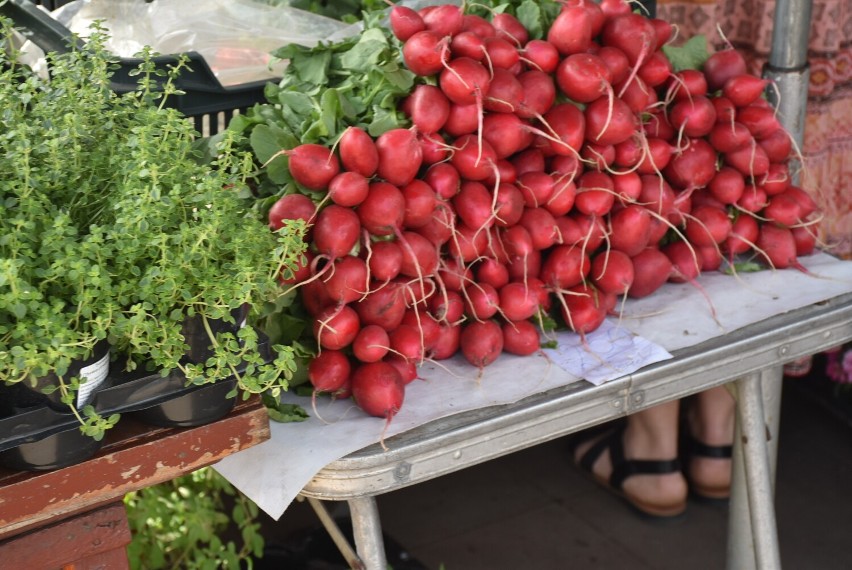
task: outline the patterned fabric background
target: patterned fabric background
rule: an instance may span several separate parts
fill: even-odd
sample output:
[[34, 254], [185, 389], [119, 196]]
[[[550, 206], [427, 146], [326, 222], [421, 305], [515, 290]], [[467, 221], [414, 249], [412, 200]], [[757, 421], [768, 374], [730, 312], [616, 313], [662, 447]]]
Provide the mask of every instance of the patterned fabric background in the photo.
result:
[[[806, 167], [801, 183], [814, 196], [824, 213], [821, 231], [832, 252], [846, 258], [852, 258], [852, 0], [813, 0], [812, 17], [808, 56], [811, 67], [809, 94], [803, 152]], [[717, 25], [728, 40], [747, 57], [752, 72], [759, 74], [770, 52], [775, 0], [658, 0], [657, 16], [676, 25], [683, 40], [698, 34], [705, 34], [712, 49], [722, 49], [726, 43], [717, 30]]]

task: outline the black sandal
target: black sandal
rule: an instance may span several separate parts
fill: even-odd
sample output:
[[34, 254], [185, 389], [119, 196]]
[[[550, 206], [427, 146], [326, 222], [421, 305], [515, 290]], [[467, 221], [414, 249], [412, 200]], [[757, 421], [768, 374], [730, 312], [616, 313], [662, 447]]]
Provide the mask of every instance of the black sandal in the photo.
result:
[[[623, 482], [631, 476], [641, 474], [669, 474], [681, 471], [681, 464], [677, 458], [670, 460], [630, 460], [625, 457], [623, 447], [623, 437], [626, 423], [617, 427], [608, 434], [602, 437], [589, 448], [579, 460], [578, 466], [596, 482], [609, 491], [620, 497], [643, 516], [655, 519], [671, 519], [682, 515], [686, 508], [686, 499], [677, 503], [662, 504], [650, 503], [628, 494], [623, 489]], [[593, 466], [602, 453], [608, 448], [613, 469], [608, 481], [594, 474]]]

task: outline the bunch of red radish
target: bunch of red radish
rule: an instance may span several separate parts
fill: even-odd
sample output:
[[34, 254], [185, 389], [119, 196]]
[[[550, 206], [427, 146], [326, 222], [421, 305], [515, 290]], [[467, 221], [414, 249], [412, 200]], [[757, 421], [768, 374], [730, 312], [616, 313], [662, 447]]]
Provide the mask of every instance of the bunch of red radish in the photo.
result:
[[308, 143], [286, 151], [292, 176], [307, 191], [322, 197], [321, 207], [302, 193], [283, 196], [269, 212], [271, 228], [278, 229], [284, 219], [301, 218], [310, 222], [308, 261], [285, 283], [298, 287], [320, 349], [308, 370], [315, 391], [352, 395], [366, 413], [390, 419], [402, 407], [405, 385], [417, 377], [416, 365], [426, 359], [445, 359], [459, 353], [481, 370], [504, 352], [526, 355], [540, 350], [537, 317], [555, 309], [566, 325], [581, 335], [595, 330], [615, 308], [620, 296], [648, 296], [667, 281], [692, 281], [701, 272], [719, 269], [724, 259], [751, 253], [775, 268], [798, 266], [797, 257], [814, 250], [813, 200], [790, 181], [791, 140], [763, 97], [766, 81], [748, 74], [743, 57], [731, 49], [713, 53], [702, 69], [675, 72], [662, 49], [673, 33], [668, 23], [634, 13], [625, 0], [566, 1], [544, 39], [532, 39], [517, 18], [503, 12], [489, 19], [465, 13], [456, 5], [435, 5], [417, 11], [396, 5], [390, 12], [391, 31], [401, 41], [404, 64], [423, 79], [400, 105], [413, 124], [409, 129], [393, 129], [374, 139], [361, 129], [350, 126], [334, 148]]

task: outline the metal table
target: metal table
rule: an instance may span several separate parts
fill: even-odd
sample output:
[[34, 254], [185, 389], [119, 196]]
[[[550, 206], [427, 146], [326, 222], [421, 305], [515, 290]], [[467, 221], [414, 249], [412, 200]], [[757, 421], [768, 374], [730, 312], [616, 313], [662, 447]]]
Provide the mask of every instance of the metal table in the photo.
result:
[[[357, 553], [349, 557], [354, 568], [362, 562], [369, 570], [386, 568], [376, 495], [422, 482], [611, 420], [660, 403], [678, 399], [718, 385], [730, 384], [737, 399], [738, 419], [734, 453], [734, 475], [730, 513], [728, 558], [729, 568], [780, 568], [772, 491], [782, 364], [802, 356], [817, 353], [852, 339], [852, 292], [821, 303], [782, 314], [674, 353], [672, 358], [597, 387], [587, 383], [576, 383], [531, 396], [515, 404], [485, 408], [444, 418], [388, 439], [388, 451], [375, 444], [333, 462], [320, 471], [302, 492], [322, 514], [321, 500], [345, 500], [349, 502]], [[763, 389], [771, 396], [764, 402]]]

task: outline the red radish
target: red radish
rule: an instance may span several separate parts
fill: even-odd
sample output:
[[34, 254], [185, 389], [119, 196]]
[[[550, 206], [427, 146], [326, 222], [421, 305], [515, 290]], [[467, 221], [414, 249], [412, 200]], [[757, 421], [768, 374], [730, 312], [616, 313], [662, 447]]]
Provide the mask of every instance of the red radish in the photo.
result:
[[479, 107], [476, 103], [465, 105], [451, 104], [449, 115], [443, 129], [448, 135], [455, 137], [476, 132], [479, 127], [479, 123], [481, 114]]
[[316, 206], [312, 200], [303, 194], [287, 194], [278, 199], [269, 210], [268, 215], [269, 225], [272, 230], [276, 231], [282, 228], [285, 220], [294, 220], [299, 219], [303, 220], [308, 224], [312, 224], [316, 213]]
[[561, 176], [554, 181], [554, 189], [551, 196], [543, 206], [556, 218], [564, 216], [570, 212], [575, 202], [577, 189], [573, 181], [569, 177]]
[[465, 290], [465, 313], [475, 319], [480, 320], [488, 319], [495, 315], [500, 307], [500, 300], [498, 291], [492, 286], [486, 283], [471, 283]]
[[340, 172], [340, 163], [336, 155], [328, 148], [318, 144], [306, 143], [287, 151], [281, 152], [289, 157], [289, 170], [295, 181], [308, 190], [317, 191], [325, 190], [332, 178]]
[[475, 135], [463, 135], [454, 141], [453, 145], [455, 149], [452, 155], [451, 163], [458, 171], [461, 176], [470, 180], [478, 181], [486, 179], [494, 168], [494, 164], [497, 158], [495, 151], [487, 141], [478, 141]]
[[626, 79], [630, 72], [630, 63], [626, 55], [619, 49], [612, 46], [602, 46], [598, 51], [596, 55], [605, 62], [610, 71], [611, 77], [610, 84], [615, 85], [621, 84]]
[[814, 227], [807, 226], [798, 226], [791, 228], [794, 239], [796, 251], [796, 255], [799, 257], [812, 254], [816, 248], [817, 238]]
[[398, 276], [402, 265], [402, 249], [395, 241], [377, 241], [364, 248], [367, 253], [367, 263], [370, 275], [374, 280], [382, 282], [391, 280]]
[[369, 191], [369, 184], [367, 179], [362, 175], [353, 171], [344, 171], [335, 176], [330, 182], [328, 188], [329, 197], [335, 204], [346, 207], [354, 207], [361, 203], [366, 197]]
[[399, 290], [403, 296], [407, 308], [414, 307], [421, 308], [420, 305], [424, 305], [428, 300], [436, 291], [436, 285], [431, 276], [428, 278], [421, 279], [417, 278], [413, 279], [402, 277], [396, 278], [395, 283], [399, 286]]
[[529, 38], [529, 34], [523, 24], [514, 16], [505, 12], [494, 14], [491, 22], [500, 37], [509, 39], [513, 45], [521, 46], [527, 43]]
[[582, 336], [599, 328], [605, 319], [607, 311], [602, 294], [591, 285], [578, 285], [570, 289], [561, 295], [563, 301], [562, 312], [563, 319], [570, 328]]
[[415, 231], [425, 237], [436, 246], [439, 247], [448, 242], [454, 233], [456, 221], [454, 212], [446, 203], [439, 202], [435, 210], [433, 218], [423, 226], [418, 227]]
[[315, 318], [325, 309], [334, 305], [335, 303], [329, 296], [325, 289], [324, 283], [319, 280], [308, 280], [299, 286], [300, 298], [306, 310], [311, 316]]
[[472, 262], [482, 256], [489, 244], [489, 237], [487, 232], [483, 231], [479, 228], [472, 228], [463, 224], [458, 224], [453, 236], [449, 242], [448, 250], [451, 256], [459, 258], [462, 262]]
[[503, 346], [505, 352], [516, 355], [525, 356], [533, 354], [537, 352], [541, 349], [541, 343], [538, 329], [530, 322], [526, 320], [510, 322], [502, 324]]
[[601, 0], [600, 7], [603, 13], [609, 18], [613, 18], [617, 16], [631, 13], [633, 8], [627, 0]]
[[725, 83], [722, 90], [724, 96], [733, 102], [736, 107], [744, 107], [756, 101], [762, 94], [768, 84], [768, 80], [756, 77], [750, 74], [741, 74], [730, 77]]
[[556, 289], [566, 289], [581, 283], [588, 275], [590, 268], [590, 260], [580, 247], [569, 245], [557, 245], [551, 249], [543, 262], [540, 278], [546, 284]]
[[508, 260], [507, 267], [510, 275], [510, 279], [518, 281], [529, 281], [530, 278], [540, 274], [542, 262], [542, 255], [540, 250], [534, 250], [526, 256], [513, 257]]
[[783, 269], [792, 267], [806, 272], [798, 260], [796, 253], [796, 242], [790, 229], [767, 223], [761, 225], [756, 243], [758, 254], [775, 269]]
[[435, 192], [437, 196], [445, 200], [449, 200], [459, 192], [460, 188], [461, 178], [457, 169], [451, 163], [443, 162], [430, 166], [424, 174], [422, 180], [430, 186]]
[[372, 137], [364, 130], [357, 127], [347, 127], [341, 136], [338, 148], [340, 155], [340, 160], [343, 164], [343, 168], [356, 172], [366, 178], [370, 178], [379, 166], [379, 152], [376, 148], [376, 144]]
[[535, 171], [544, 172], [546, 163], [545, 158], [541, 150], [534, 148], [529, 148], [516, 154], [511, 157], [511, 162], [515, 170], [516, 178], [527, 172]]
[[654, 137], [650, 137], [646, 139], [646, 152], [637, 166], [636, 172], [640, 174], [657, 174], [664, 170], [670, 162], [675, 151], [674, 147], [666, 141], [662, 139]]
[[390, 283], [382, 287], [372, 286], [370, 294], [353, 304], [362, 325], [366, 326], [371, 324], [379, 326], [386, 330], [392, 330], [401, 324], [406, 309], [404, 297], [400, 287], [394, 283]]
[[549, 74], [554, 72], [559, 62], [559, 53], [555, 46], [549, 42], [539, 39], [532, 39], [525, 44], [523, 48], [523, 56], [536, 70]]
[[526, 283], [516, 281], [507, 284], [499, 289], [499, 305], [502, 313], [505, 318], [512, 321], [516, 321], [525, 320], [535, 315], [539, 307], [539, 302], [538, 293], [529, 287]]
[[449, 358], [458, 353], [460, 346], [460, 339], [462, 326], [457, 324], [451, 325], [441, 325], [441, 333], [436, 342], [431, 348], [429, 355], [432, 360], [444, 360]]
[[408, 129], [399, 128], [388, 130], [376, 139], [376, 146], [379, 156], [378, 175], [391, 184], [398, 186], [404, 186], [413, 180], [422, 164], [422, 152], [419, 142], [415, 133]]
[[792, 150], [792, 142], [789, 134], [783, 129], [780, 128], [772, 133], [757, 141], [758, 145], [762, 148], [770, 161], [774, 163], [781, 163], [788, 159]]
[[428, 30], [432, 31], [440, 36], [451, 36], [458, 33], [462, 30], [463, 22], [463, 14], [460, 7], [452, 4], [439, 4], [429, 11], [421, 12], [421, 16]]
[[611, 249], [622, 252], [629, 256], [635, 256], [649, 244], [651, 233], [651, 215], [645, 207], [634, 204], [630, 204], [611, 213], [609, 221], [612, 229], [609, 236]]
[[626, 103], [617, 97], [610, 101], [606, 98], [600, 98], [589, 103], [584, 112], [586, 127], [585, 138], [590, 142], [603, 145], [616, 145], [626, 140], [635, 133], [638, 127], [638, 120]]
[[571, 214], [572, 218], [578, 226], [582, 236], [582, 240], [580, 244], [583, 250], [590, 252], [595, 250], [603, 244], [607, 234], [607, 230], [603, 222], [601, 217], [582, 214], [577, 212]]
[[649, 247], [632, 258], [634, 266], [634, 281], [627, 295], [634, 298], [641, 298], [650, 295], [662, 286], [668, 279], [672, 271], [672, 264], [668, 257], [657, 248]]
[[799, 207], [801, 219], [804, 220], [817, 210], [817, 205], [812, 196], [808, 192], [797, 186], [789, 186], [784, 192], [784, 194], [795, 199]]
[[485, 40], [486, 58], [491, 64], [491, 66], [494, 70], [499, 69], [509, 70], [518, 63], [520, 59], [520, 55], [516, 47], [508, 40], [502, 37], [493, 37]]
[[449, 61], [441, 72], [439, 78], [440, 88], [451, 102], [461, 105], [470, 105], [482, 100], [489, 89], [491, 78], [487, 69], [480, 63], [470, 58], [460, 57]]
[[493, 319], [483, 321], [474, 321], [465, 325], [461, 332], [460, 343], [461, 352], [467, 361], [480, 369], [494, 362], [503, 351], [503, 338], [500, 326]]
[[753, 140], [752, 134], [745, 126], [737, 122], [733, 121], [731, 122], [719, 122], [711, 129], [708, 139], [711, 144], [718, 152], [723, 153], [734, 151], [749, 145]]
[[592, 35], [592, 15], [582, 6], [565, 6], [560, 12], [548, 30], [546, 38], [548, 42], [555, 46], [561, 55], [566, 56], [587, 51], [591, 45]]
[[341, 304], [353, 302], [366, 294], [368, 285], [368, 272], [366, 263], [362, 259], [352, 256], [345, 256], [334, 261], [330, 270], [323, 278], [326, 290], [330, 298]]
[[416, 33], [425, 30], [426, 26], [419, 14], [411, 8], [399, 5], [395, 5], [390, 9], [389, 16], [389, 22], [393, 35], [403, 43]]
[[459, 35], [461, 33], [470, 32], [482, 38], [492, 37], [496, 35], [497, 32], [493, 24], [484, 18], [480, 16], [472, 14], [464, 14], [462, 20], [462, 31], [455, 35], [454, 37]]
[[716, 121], [716, 111], [714, 106], [707, 97], [698, 95], [675, 103], [669, 112], [669, 118], [673, 126], [689, 137], [702, 137], [709, 134], [715, 125]]
[[507, 112], [487, 113], [483, 119], [482, 135], [484, 140], [489, 143], [498, 159], [503, 159], [515, 154], [530, 144], [532, 137], [526, 129], [528, 125], [517, 115]]
[[533, 245], [533, 249], [542, 250], [546, 249], [555, 243], [558, 237], [558, 229], [553, 216], [546, 208], [540, 207], [534, 208], [526, 208], [523, 213], [519, 221], [519, 225], [525, 228], [529, 232]]
[[509, 274], [505, 265], [493, 258], [489, 258], [480, 262], [475, 269], [476, 278], [477, 282], [487, 284], [498, 290], [509, 282]]
[[711, 100], [716, 108], [717, 118], [717, 122], [730, 124], [736, 119], [736, 106], [726, 97], [720, 95], [712, 98]]
[[402, 109], [408, 114], [417, 130], [421, 133], [431, 134], [440, 130], [448, 119], [450, 111], [450, 102], [441, 90], [436, 86], [425, 84], [421, 84], [416, 86], [408, 97], [402, 102]]
[[705, 76], [701, 71], [692, 69], [686, 69], [673, 74], [668, 89], [668, 95], [676, 101], [687, 100], [695, 96], [703, 96], [707, 94], [708, 88]]
[[631, 168], [637, 165], [643, 157], [646, 151], [643, 148], [640, 143], [639, 137], [633, 137], [614, 146], [615, 151], [614, 164], [624, 168]]
[[354, 309], [347, 305], [335, 307], [328, 307], [318, 314], [313, 322], [313, 334], [322, 348], [334, 350], [339, 350], [350, 345], [355, 338], [360, 328], [360, 323], [358, 315]]
[[444, 68], [444, 64], [448, 50], [447, 42], [440, 35], [428, 30], [423, 30], [412, 35], [403, 43], [402, 54], [406, 67], [415, 74], [421, 76], [431, 76], [437, 74]]
[[753, 216], [745, 214], [741, 214], [736, 217], [732, 223], [732, 228], [729, 236], [722, 245], [722, 249], [728, 254], [732, 256], [745, 253], [753, 248], [756, 242], [759, 231], [759, 225], [757, 221]]
[[637, 76], [643, 80], [649, 87], [654, 88], [664, 84], [670, 77], [673, 71], [672, 64], [663, 52], [653, 50], [639, 69]]
[[432, 217], [437, 204], [437, 197], [434, 190], [425, 182], [420, 179], [415, 179], [401, 189], [405, 203], [405, 209], [403, 221], [403, 225], [408, 228], [417, 228], [422, 226], [429, 222]]
[[592, 259], [589, 276], [596, 287], [607, 294], [622, 295], [626, 294], [633, 282], [634, 276], [633, 262], [627, 254], [621, 251], [612, 250], [599, 253]]
[[571, 99], [578, 102], [587, 103], [596, 99], [611, 91], [612, 75], [610, 69], [602, 59], [595, 55], [588, 53], [577, 53], [564, 58], [559, 64], [556, 70], [556, 80], [561, 91]]
[[532, 238], [529, 231], [522, 225], [518, 224], [510, 227], [502, 231], [501, 236], [502, 241], [510, 257], [524, 257], [532, 253], [535, 249]]
[[588, 171], [581, 176], [577, 183], [577, 194], [575, 198], [575, 209], [584, 214], [592, 216], [604, 216], [610, 211], [615, 201], [615, 192], [612, 180], [605, 172]]
[[666, 114], [659, 110], [650, 109], [645, 112], [645, 116], [642, 127], [647, 136], [659, 138], [670, 141], [674, 139], [677, 131], [672, 127]]
[[755, 138], [759, 140], [767, 137], [771, 135], [781, 128], [780, 124], [773, 108], [753, 104], [737, 110], [736, 119], [739, 123], [743, 124]]
[[357, 367], [352, 376], [352, 395], [359, 407], [366, 413], [372, 416], [387, 418], [388, 422], [398, 413], [402, 406], [405, 392], [403, 380], [398, 370], [392, 365], [386, 362], [381, 362], [364, 363]]
[[423, 165], [432, 165], [446, 160], [449, 156], [449, 149], [445, 141], [441, 135], [437, 133], [430, 134], [418, 133], [417, 136], [421, 148]]
[[710, 206], [698, 206], [693, 209], [685, 227], [686, 236], [691, 244], [698, 246], [710, 246], [721, 243], [730, 235], [732, 225], [726, 211]]
[[762, 210], [768, 202], [768, 198], [764, 190], [760, 187], [750, 184], [748, 184], [739, 200], [737, 201], [736, 206], [740, 209], [752, 213], [756, 213]]
[[422, 360], [425, 353], [425, 349], [423, 339], [420, 331], [417, 327], [406, 324], [402, 324], [389, 333], [390, 347], [390, 351], [394, 354], [403, 357], [404, 359], [417, 362]]
[[451, 52], [454, 57], [467, 57], [480, 62], [485, 56], [485, 38], [470, 31], [462, 31], [452, 37], [450, 45]]
[[740, 53], [733, 49], [726, 49], [714, 53], [705, 62], [702, 68], [708, 83], [708, 87], [710, 91], [716, 91], [722, 89], [727, 81], [734, 76], [747, 74], [747, 67], [745, 59]]
[[651, 18], [651, 22], [654, 28], [657, 41], [655, 47], [658, 50], [670, 40], [674, 32], [673, 24], [659, 18]]
[[473, 282], [473, 272], [470, 266], [463, 264], [460, 259], [450, 258], [442, 258], [441, 262], [441, 266], [438, 271], [438, 275], [446, 290], [455, 292], [462, 291], [469, 283]]
[[723, 166], [709, 183], [707, 187], [713, 197], [723, 204], [728, 205], [737, 203], [745, 190], [745, 180], [743, 174], [731, 167]]
[[523, 89], [523, 97], [516, 112], [519, 117], [529, 119], [543, 115], [553, 106], [556, 99], [556, 87], [552, 77], [547, 73], [536, 69], [532, 69], [517, 75]]
[[786, 194], [779, 194], [769, 198], [769, 202], [764, 209], [762, 215], [769, 220], [778, 224], [789, 227], [797, 224], [801, 222], [801, 214], [798, 202], [793, 197]]
[[674, 208], [675, 195], [673, 190], [663, 177], [652, 175], [641, 175], [642, 189], [638, 201], [652, 212], [660, 216], [668, 216]]
[[526, 206], [533, 208], [542, 205], [548, 201], [553, 194], [555, 187], [555, 183], [553, 177], [544, 172], [533, 171], [525, 173], [519, 176], [516, 185], [523, 195]]
[[693, 282], [697, 278], [701, 271], [701, 265], [702, 259], [696, 254], [696, 248], [682, 241], [675, 241], [664, 246], [661, 250], [669, 259], [672, 264], [672, 270], [668, 280], [671, 282], [680, 283]]
[[699, 259], [700, 269], [701, 272], [717, 271], [721, 267], [723, 259], [722, 252], [718, 246], [714, 246], [710, 247], [699, 247], [694, 249]]
[[758, 178], [764, 175], [768, 172], [770, 163], [767, 154], [760, 145], [753, 143], [737, 150], [730, 152], [724, 154], [724, 162], [737, 170], [747, 177]]
[[387, 182], [372, 182], [370, 186], [369, 194], [357, 209], [357, 215], [362, 226], [373, 235], [380, 236], [393, 235], [403, 222], [405, 213], [405, 199], [403, 193], [394, 185]]
[[348, 254], [357, 243], [361, 232], [361, 225], [358, 215], [352, 210], [335, 204], [331, 204], [322, 209], [319, 213], [313, 231], [314, 244], [319, 253], [334, 259]]
[[707, 141], [700, 138], [688, 139], [685, 147], [678, 153], [674, 154], [664, 171], [667, 180], [674, 186], [680, 189], [690, 190], [704, 187], [712, 180], [716, 173], [717, 154]]
[[400, 247], [402, 254], [402, 262], [400, 270], [401, 275], [418, 278], [432, 275], [437, 269], [439, 260], [437, 248], [425, 237], [417, 233], [406, 231], [399, 234]]
[[336, 350], [324, 350], [315, 356], [308, 365], [308, 378], [314, 389], [314, 393], [334, 393], [343, 388], [349, 378], [351, 371], [351, 365], [348, 356], [343, 352]]
[[451, 324], [455, 324], [462, 318], [464, 311], [464, 301], [461, 295], [458, 291], [448, 290], [441, 294], [435, 295], [429, 299], [427, 303], [429, 311], [437, 321]]
[[631, 111], [638, 114], [643, 113], [657, 101], [656, 92], [644, 82], [644, 80], [637, 76], [628, 84], [626, 83], [614, 84], [615, 90]]
[[657, 40], [654, 25], [646, 18], [638, 14], [630, 13], [611, 18], [604, 27], [601, 37], [602, 45], [613, 46], [624, 52], [633, 68], [632, 72], [626, 81], [629, 83], [656, 47]]
[[770, 163], [767, 173], [761, 178], [760, 183], [766, 192], [770, 196], [783, 193], [790, 187], [790, 174], [786, 163]]
[[[499, 68], [494, 68], [487, 94], [484, 99], [483, 106], [485, 110], [500, 114], [506, 114], [513, 113], [520, 108], [524, 95], [524, 90], [522, 85], [515, 75], [511, 72], [505, 69]], [[483, 125], [483, 136], [487, 130]]]
[[496, 195], [493, 202], [494, 209], [492, 213], [495, 225], [502, 227], [514, 226], [520, 219], [524, 210], [524, 198], [522, 192], [514, 184], [501, 183], [497, 188]]
[[613, 174], [611, 177], [616, 197], [620, 205], [626, 205], [637, 201], [641, 193], [642, 187], [642, 183], [640, 175], [635, 172], [628, 172]]
[[[577, 107], [569, 103], [555, 104], [544, 115], [544, 121], [549, 127], [548, 132], [556, 135], [558, 141], [549, 141], [549, 147], [555, 154], [572, 156], [576, 155], [582, 146], [587, 131], [586, 126], [587, 119]], [[603, 144], [615, 144], [610, 142], [591, 140]]]

